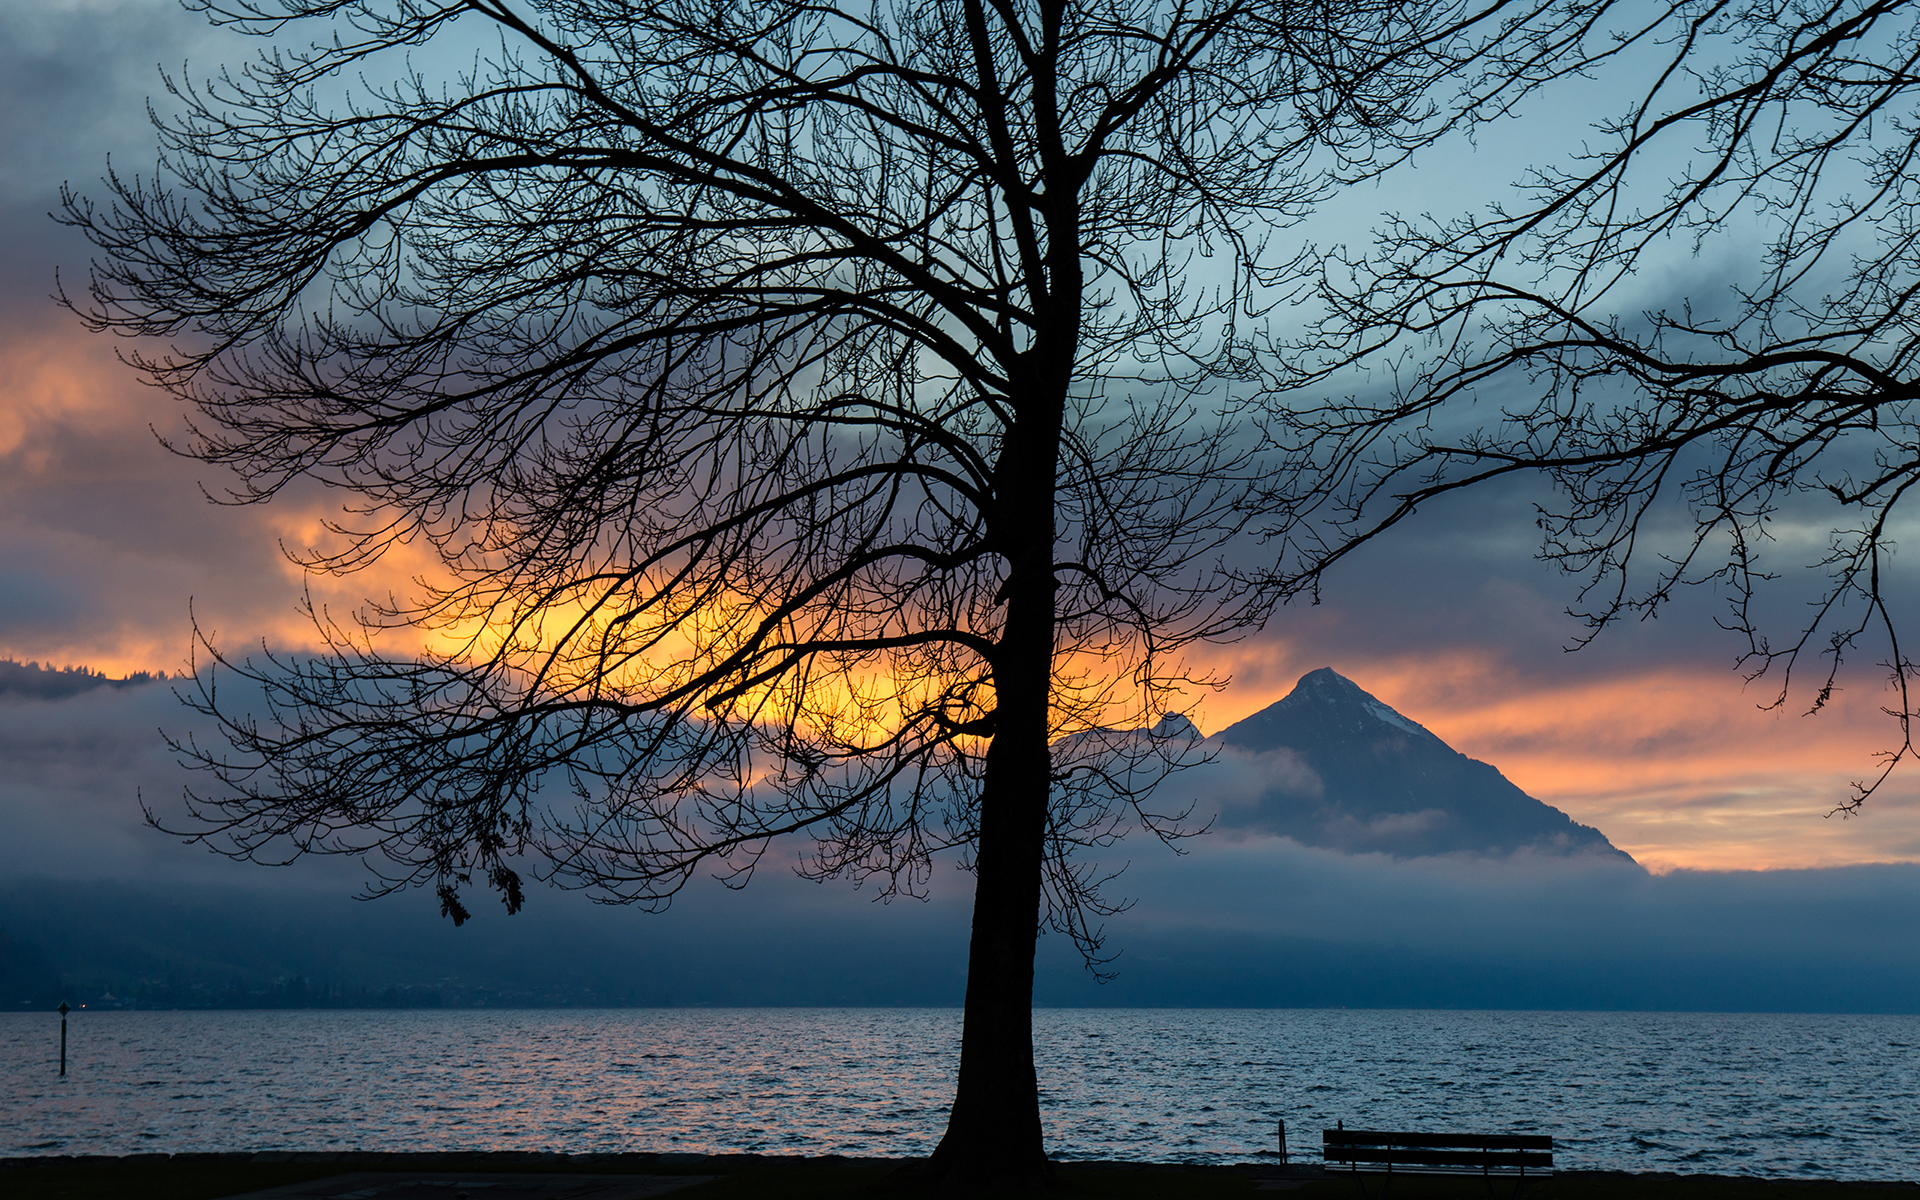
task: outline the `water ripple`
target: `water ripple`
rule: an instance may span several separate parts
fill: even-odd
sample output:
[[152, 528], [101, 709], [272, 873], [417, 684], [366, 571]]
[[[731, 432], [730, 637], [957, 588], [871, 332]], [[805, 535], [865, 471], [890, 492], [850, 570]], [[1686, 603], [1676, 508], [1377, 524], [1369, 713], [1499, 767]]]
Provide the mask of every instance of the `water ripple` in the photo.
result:
[[[57, 1027], [47, 1015], [0, 1013], [0, 1155], [220, 1150], [549, 1150], [578, 1153], [653, 1150], [917, 1155], [937, 1143], [951, 1097], [961, 1015], [948, 1009], [303, 1012], [101, 1012], [74, 1016], [69, 1078], [56, 1078]], [[1049, 1146], [1058, 1157], [1227, 1162], [1272, 1155], [1275, 1118], [1287, 1119], [1294, 1154], [1315, 1157], [1319, 1129], [1341, 1120], [1352, 1126], [1552, 1132], [1565, 1167], [1887, 1179], [1920, 1177], [1920, 1017], [1275, 1010], [1043, 1010], [1036, 1013], [1036, 1053]]]

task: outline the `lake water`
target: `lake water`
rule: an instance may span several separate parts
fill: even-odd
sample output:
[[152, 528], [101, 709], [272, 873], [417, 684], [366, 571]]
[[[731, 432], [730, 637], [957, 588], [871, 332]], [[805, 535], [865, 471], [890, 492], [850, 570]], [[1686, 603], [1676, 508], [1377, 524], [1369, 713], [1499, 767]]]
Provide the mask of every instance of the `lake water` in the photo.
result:
[[[52, 1014], [0, 1014], [0, 1155], [266, 1150], [494, 1150], [832, 1153], [905, 1157], [928, 1152], [942, 1131], [957, 1054], [961, 1014], [949, 1009], [558, 1010], [554, 1011], [77, 1012], [71, 1019], [68, 1078], [56, 1077], [58, 1021]], [[1257, 1010], [1036, 1011], [1036, 1045], [1049, 1147], [1056, 1157], [1232, 1163], [1271, 1155], [1276, 1117], [1286, 1119], [1295, 1156], [1317, 1161], [1319, 1130], [1342, 1119], [1348, 1126], [1551, 1132], [1562, 1167], [1886, 1179], [1920, 1179], [1920, 1016]]]

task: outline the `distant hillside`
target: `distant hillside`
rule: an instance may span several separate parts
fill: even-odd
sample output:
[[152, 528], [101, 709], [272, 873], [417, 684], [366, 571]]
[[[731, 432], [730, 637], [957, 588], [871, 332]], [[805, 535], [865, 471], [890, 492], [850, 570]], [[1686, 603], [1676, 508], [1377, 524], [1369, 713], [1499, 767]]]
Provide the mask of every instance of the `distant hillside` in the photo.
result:
[[[1109, 923], [1119, 979], [1097, 983], [1064, 937], [1040, 939], [1035, 1004], [1066, 1007], [1348, 1007], [1916, 1013], [1920, 1000], [1920, 865], [1890, 864], [1794, 871], [1643, 873], [1624, 860], [1571, 856], [1549, 871], [1536, 860], [1394, 860], [1325, 854], [1271, 838], [1258, 845], [1202, 837], [1185, 858], [1143, 853], [1126, 878], [1137, 907]], [[0, 1012], [48, 1011], [61, 1001], [100, 1008], [255, 1008], [581, 1006], [955, 1006], [964, 998], [968, 899], [939, 881], [935, 902], [875, 905], [865, 895], [770, 870], [739, 894], [704, 880], [664, 915], [623, 911], [544, 891], [518, 916], [493, 906], [456, 930], [422, 894], [360, 904], [340, 895], [230, 887], [0, 879]]]
[[1409, 858], [1459, 852], [1506, 854], [1523, 849], [1554, 854], [1597, 853], [1628, 859], [1601, 832], [1524, 793], [1489, 764], [1469, 758], [1329, 668], [1305, 674], [1288, 697], [1226, 729], [1212, 739], [1239, 755], [1267, 783], [1254, 805], [1227, 806], [1220, 819], [1222, 827], [1248, 827], [1287, 836], [1303, 844], [1354, 853], [1377, 852]]
[[80, 694], [101, 687], [122, 688], [166, 681], [166, 673], [136, 672], [124, 678], [117, 679], [83, 666], [56, 668], [33, 662], [20, 662], [10, 659], [0, 659], [0, 696], [39, 699], [60, 699]]
[[0, 1012], [48, 1010], [62, 1000], [96, 1009], [215, 1009], [630, 1006], [809, 1004], [957, 1004], [964, 994], [966, 926], [960, 905], [875, 906], [843, 889], [836, 904], [825, 888], [787, 875], [756, 882], [752, 897], [711, 886], [677, 904], [671, 916], [596, 905], [581, 896], [541, 888], [524, 911], [511, 917], [491, 906], [457, 929], [418, 893], [360, 903], [343, 892], [275, 888], [273, 872], [256, 867], [245, 885], [0, 878]]

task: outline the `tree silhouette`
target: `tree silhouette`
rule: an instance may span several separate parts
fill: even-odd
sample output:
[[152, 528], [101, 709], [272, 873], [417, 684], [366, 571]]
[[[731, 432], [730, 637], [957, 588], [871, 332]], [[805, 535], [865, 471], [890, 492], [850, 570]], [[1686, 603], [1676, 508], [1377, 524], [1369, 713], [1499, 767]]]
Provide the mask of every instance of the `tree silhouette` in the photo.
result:
[[[266, 502], [307, 478], [352, 498], [333, 545], [300, 559], [311, 572], [352, 573], [404, 543], [438, 561], [415, 589], [339, 622], [316, 610], [325, 654], [212, 659], [265, 695], [264, 717], [195, 678], [229, 745], [180, 747], [218, 783], [189, 799], [194, 835], [235, 856], [273, 862], [312, 851], [368, 855], [387, 889], [430, 884], [456, 922], [475, 880], [520, 907], [525, 869], [655, 907], [702, 871], [740, 885], [779, 838], [808, 839], [804, 873], [917, 893], [939, 852], [960, 853], [976, 884], [958, 1093], [932, 1169], [972, 1183], [1046, 1177], [1029, 1024], [1035, 938], [1043, 925], [1066, 932], [1097, 962], [1103, 875], [1081, 852], [1139, 826], [1167, 838], [1187, 831], [1141, 798], [1194, 748], [1184, 723], [1157, 720], [1208, 681], [1184, 669], [1181, 647], [1256, 628], [1286, 591], [1229, 552], [1269, 511], [1265, 436], [1299, 374], [1267, 336], [1267, 312], [1294, 299], [1316, 260], [1278, 237], [1317, 203], [1578, 64], [1602, 4], [1199, 3], [664, 3], [240, 1], [205, 4], [213, 19], [276, 41], [254, 63], [206, 82], [168, 80], [185, 115], [160, 121], [163, 161], [153, 179], [113, 175], [106, 208], [70, 193], [66, 213], [105, 252], [76, 308], [98, 328], [173, 340], [135, 363], [198, 413], [178, 448], [237, 473], [231, 502]], [[474, 55], [461, 71], [428, 71], [446, 45]]]
[[[1326, 371], [1389, 358], [1407, 368], [1390, 393], [1287, 413], [1296, 456], [1266, 496], [1297, 553], [1269, 577], [1275, 586], [1313, 590], [1328, 567], [1442, 495], [1510, 475], [1540, 473], [1556, 491], [1540, 506], [1544, 557], [1585, 580], [1576, 609], [1589, 638], [1622, 616], [1651, 616], [1687, 585], [1721, 588], [1730, 604], [1722, 623], [1742, 636], [1748, 682], [1772, 675], [1771, 708], [1804, 694], [1810, 712], [1829, 703], [1845, 659], [1870, 639], [1882, 645], [1899, 738], [1837, 809], [1854, 812], [1913, 750], [1915, 664], [1903, 652], [1889, 563], [1901, 505], [1920, 478], [1920, 225], [1915, 222], [1920, 151], [1920, 5], [1869, 2], [1686, 4], [1655, 12], [1618, 50], [1646, 85], [1598, 123], [1567, 162], [1538, 164], [1509, 201], [1451, 221], [1401, 218], [1384, 227], [1370, 256], [1331, 263], [1319, 289], [1329, 314], [1318, 330]], [[1786, 559], [1825, 571], [1825, 585], [1784, 640], [1769, 637], [1764, 586], [1779, 578], [1783, 527]], [[1648, 273], [1671, 269], [1688, 281], [1647, 302]]]

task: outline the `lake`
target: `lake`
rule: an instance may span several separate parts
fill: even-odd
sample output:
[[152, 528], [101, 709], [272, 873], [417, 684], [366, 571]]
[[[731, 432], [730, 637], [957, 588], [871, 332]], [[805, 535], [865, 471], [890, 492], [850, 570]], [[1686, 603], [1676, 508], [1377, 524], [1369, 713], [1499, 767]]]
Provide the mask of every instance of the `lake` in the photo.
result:
[[[961, 1013], [953, 1009], [559, 1010], [76, 1012], [70, 1020], [69, 1077], [57, 1078], [58, 1016], [0, 1013], [0, 1155], [267, 1150], [481, 1150], [745, 1152], [909, 1156], [928, 1153], [942, 1131], [957, 1058]], [[1895, 1179], [1920, 1179], [1920, 1016], [1324, 1010], [1078, 1010], [1037, 1010], [1036, 1048], [1048, 1145], [1055, 1157], [1224, 1163], [1271, 1156], [1277, 1119], [1286, 1119], [1294, 1156], [1316, 1162], [1322, 1126], [1550, 1132], [1563, 1168]]]

